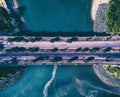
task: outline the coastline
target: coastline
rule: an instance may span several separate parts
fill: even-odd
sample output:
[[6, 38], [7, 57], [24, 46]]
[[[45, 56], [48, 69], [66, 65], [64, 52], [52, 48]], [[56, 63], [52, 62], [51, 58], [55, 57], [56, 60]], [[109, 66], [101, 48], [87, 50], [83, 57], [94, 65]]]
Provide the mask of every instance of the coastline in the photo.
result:
[[120, 79], [116, 78], [117, 77], [112, 76], [106, 72], [106, 71], [103, 67], [102, 65], [93, 65], [93, 69], [95, 73], [103, 83], [107, 84], [111, 86], [118, 87], [120, 87]]
[[2, 91], [8, 88], [13, 85], [21, 79], [24, 74], [24, 73], [26, 69], [25, 68], [21, 69], [21, 70], [16, 72], [11, 76], [7, 78], [3, 79], [5, 80], [0, 80], [0, 91]]
[[91, 16], [94, 22], [96, 15], [99, 3], [99, 0], [92, 0], [92, 1], [91, 14]]
[[8, 10], [6, 2], [4, 0], [0, 0], [0, 6], [1, 6], [7, 10]]
[[[92, 19], [95, 20], [96, 19], [96, 15], [100, 4], [107, 3], [110, 1], [108, 0], [92, 0], [92, 2], [91, 15]], [[18, 1], [17, 0], [13, 0], [14, 5], [17, 9], [19, 6]]]
[[96, 18], [97, 11], [98, 9], [100, 4], [107, 3], [110, 1], [108, 0], [92, 0], [92, 3], [91, 16], [94, 21]]
[[91, 12], [91, 16], [94, 22], [93, 27], [93, 31], [96, 32], [107, 32], [107, 28], [106, 28], [104, 23], [105, 19], [105, 12], [108, 6], [109, 0], [93, 0], [92, 5]]
[[[20, 6], [17, 0], [13, 0], [14, 6], [16, 9], [20, 7]], [[22, 22], [24, 23], [25, 21], [23, 16], [20, 16]]]
[[16, 1], [18, 0], [13, 0], [14, 4], [14, 5], [17, 9], [19, 6], [18, 2]]
[[[91, 35], [97, 35], [95, 34], [100, 35], [108, 35], [104, 33], [102, 33], [100, 34], [99, 32], [107, 32], [106, 28], [103, 23], [100, 22], [102, 21], [96, 21], [97, 12], [100, 4], [107, 3], [110, 1], [108, 0], [92, 0], [92, 1], [91, 16], [94, 22], [93, 27], [93, 31], [91, 31]], [[18, 12], [17, 8], [20, 7], [18, 1], [16, 0], [11, 0], [10, 2], [12, 3], [13, 9], [14, 9], [17, 14]], [[47, 36], [48, 34], [49, 33], [42, 31], [44, 32], [40, 32], [43, 34], [35, 33], [39, 35], [43, 35]], [[24, 17], [22, 15], [20, 18], [23, 23], [25, 23]], [[30, 36], [34, 35], [32, 33], [34, 32], [30, 31], [30, 33], [26, 35], [32, 35]], [[76, 34], [74, 35], [78, 34], [77, 35], [80, 33], [76, 32], [73, 34], [73, 35]], [[55, 32], [55, 36], [59, 36], [56, 34]], [[98, 33], [94, 33], [94, 32], [98, 32]], [[72, 35], [71, 33], [68, 35]], [[83, 33], [83, 35], [87, 35], [85, 34]], [[89, 31], [87, 34], [88, 36]], [[101, 18], [100, 20], [102, 20]]]

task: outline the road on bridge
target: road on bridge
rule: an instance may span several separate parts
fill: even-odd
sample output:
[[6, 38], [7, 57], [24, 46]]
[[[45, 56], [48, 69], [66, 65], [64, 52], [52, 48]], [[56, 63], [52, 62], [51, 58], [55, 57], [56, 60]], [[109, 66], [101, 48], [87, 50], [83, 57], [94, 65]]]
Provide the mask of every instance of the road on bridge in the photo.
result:
[[43, 52], [41, 53], [6, 53], [0, 54], [0, 57], [15, 57], [13, 56], [17, 57], [28, 56], [53, 56], [51, 57], [55, 56], [68, 57], [78, 56], [81, 57], [93, 57], [91, 56], [96, 57], [100, 57], [107, 58], [105, 57], [114, 58], [118, 58], [119, 60], [120, 56], [120, 53], [83, 53], [69, 52], [71, 53], [66, 52], [62, 53], [58, 52], [52, 53], [47, 52]]
[[113, 48], [115, 47], [120, 48], [120, 41], [85, 41], [81, 42], [83, 41], [78, 41], [70, 43], [64, 42], [55, 42], [53, 43], [45, 41], [43, 42], [39, 41], [41, 42], [11, 42], [13, 43], [5, 42], [3, 41], [4, 46], [5, 48], [20, 47], [30, 48], [31, 46], [31, 48], [35, 47], [39, 47], [41, 49], [51, 49], [55, 48], [62, 49], [69, 48], [67, 49], [72, 49], [81, 48], [79, 47], [84, 48], [90, 48], [97, 47], [104, 48], [109, 47]]

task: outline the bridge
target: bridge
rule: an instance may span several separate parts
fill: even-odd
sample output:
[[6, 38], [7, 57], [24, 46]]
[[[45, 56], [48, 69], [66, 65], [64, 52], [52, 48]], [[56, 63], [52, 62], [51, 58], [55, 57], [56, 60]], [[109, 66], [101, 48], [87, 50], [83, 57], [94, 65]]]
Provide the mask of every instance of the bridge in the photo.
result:
[[3, 46], [3, 49], [0, 50], [0, 63], [1, 65], [10, 64], [12, 65], [13, 63], [20, 64], [44, 64], [100, 64], [107, 65], [105, 64], [115, 65], [119, 65], [120, 63], [120, 36], [113, 36], [95, 37], [97, 36], [91, 37], [47, 37], [30, 37], [8, 36], [4, 36], [0, 37], [0, 44], [4, 45]]

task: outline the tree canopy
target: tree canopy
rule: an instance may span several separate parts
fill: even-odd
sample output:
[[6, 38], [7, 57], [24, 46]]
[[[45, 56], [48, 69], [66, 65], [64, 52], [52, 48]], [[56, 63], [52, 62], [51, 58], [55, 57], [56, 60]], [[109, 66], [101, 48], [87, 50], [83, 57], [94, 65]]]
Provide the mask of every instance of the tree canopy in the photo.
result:
[[111, 34], [120, 34], [120, 0], [110, 0], [110, 4], [107, 10], [106, 14], [106, 18], [105, 25], [107, 26], [108, 30], [110, 33]]
[[8, 13], [6, 9], [0, 6], [0, 31], [9, 30], [10, 28], [10, 18]]

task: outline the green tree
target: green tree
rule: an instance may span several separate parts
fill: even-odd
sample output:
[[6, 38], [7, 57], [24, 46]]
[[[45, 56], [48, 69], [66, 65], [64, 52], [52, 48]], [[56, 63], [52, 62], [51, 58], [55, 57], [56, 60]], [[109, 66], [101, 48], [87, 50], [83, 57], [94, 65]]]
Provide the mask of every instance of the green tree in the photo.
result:
[[56, 56], [56, 58], [55, 56], [53, 60], [52, 58], [52, 62], [57, 62], [62, 61], [62, 57], [60, 56]]
[[110, 3], [110, 4], [106, 12], [106, 17], [105, 24], [107, 27], [110, 34], [120, 34], [120, 0], [111, 0]]
[[10, 22], [10, 18], [8, 13], [5, 8], [4, 8], [0, 6], [0, 31], [2, 31], [9, 30], [11, 25]]

